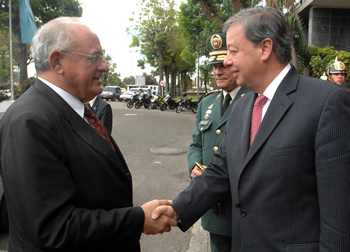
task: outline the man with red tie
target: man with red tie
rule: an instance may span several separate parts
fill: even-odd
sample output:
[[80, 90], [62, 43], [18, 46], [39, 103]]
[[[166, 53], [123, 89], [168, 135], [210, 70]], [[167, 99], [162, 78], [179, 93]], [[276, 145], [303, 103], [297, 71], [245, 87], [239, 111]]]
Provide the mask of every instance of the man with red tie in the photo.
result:
[[133, 207], [132, 177], [126, 163], [116, 143], [101, 123], [84, 104], [102, 92], [100, 76], [109, 69], [103, 57], [103, 53], [98, 36], [77, 18], [67, 17], [60, 17], [49, 22], [40, 28], [33, 39], [32, 52], [38, 76], [36, 83], [8, 109], [2, 119], [0, 124], [1, 160], [1, 171], [9, 217], [9, 252], [62, 251], [66, 252], [109, 251], [140, 252], [139, 240], [142, 232], [149, 234], [167, 231], [178, 222], [167, 217], [158, 222], [151, 219], [151, 213], [155, 207], [170, 202], [157, 200], [146, 203], [140, 207]]
[[179, 228], [186, 230], [215, 203], [221, 200], [230, 192], [232, 199], [232, 252], [268, 252], [293, 251], [324, 252], [329, 251], [348, 252], [350, 247], [350, 206], [349, 202], [350, 188], [350, 131], [348, 126], [350, 119], [350, 94], [339, 86], [330, 84], [322, 80], [301, 75], [290, 64], [293, 39], [291, 29], [280, 10], [268, 7], [242, 10], [226, 21], [223, 31], [227, 33], [228, 54], [223, 64], [230, 68], [238, 85], [247, 87], [253, 91], [238, 100], [232, 108], [226, 127], [226, 133], [213, 160], [201, 175], [192, 180], [190, 186], [177, 197], [171, 206], [161, 206], [155, 209], [154, 218], [165, 215], [179, 220]]

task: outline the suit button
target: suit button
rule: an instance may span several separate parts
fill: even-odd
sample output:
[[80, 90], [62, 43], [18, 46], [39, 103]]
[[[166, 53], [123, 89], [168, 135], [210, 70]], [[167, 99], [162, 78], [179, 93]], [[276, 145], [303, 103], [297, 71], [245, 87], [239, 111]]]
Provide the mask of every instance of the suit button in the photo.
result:
[[243, 209], [241, 211], [241, 215], [242, 217], [246, 217], [247, 215], [247, 211]]
[[218, 149], [218, 148], [216, 145], [213, 149], [215, 153]]
[[219, 128], [217, 131], [216, 129], [216, 134], [219, 135], [221, 134], [221, 130]]

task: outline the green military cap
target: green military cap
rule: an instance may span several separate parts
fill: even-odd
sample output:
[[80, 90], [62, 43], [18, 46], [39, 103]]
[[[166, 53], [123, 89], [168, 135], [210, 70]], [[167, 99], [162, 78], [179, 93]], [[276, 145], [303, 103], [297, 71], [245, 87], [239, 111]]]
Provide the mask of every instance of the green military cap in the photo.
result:
[[211, 51], [209, 54], [210, 56], [208, 64], [214, 64], [223, 63], [226, 57], [228, 50], [227, 51], [226, 38], [226, 34], [221, 33], [217, 33], [212, 35], [207, 39], [206, 43], [208, 47]]

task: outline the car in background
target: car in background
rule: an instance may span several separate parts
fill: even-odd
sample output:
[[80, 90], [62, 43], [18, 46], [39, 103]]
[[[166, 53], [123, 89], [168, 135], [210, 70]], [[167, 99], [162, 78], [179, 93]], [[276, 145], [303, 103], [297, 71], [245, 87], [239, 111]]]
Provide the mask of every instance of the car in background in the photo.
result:
[[101, 97], [99, 98], [106, 99], [107, 102], [110, 98], [110, 100], [115, 101], [120, 99], [120, 95], [122, 94], [121, 88], [118, 86], [105, 86], [103, 89], [102, 93], [98, 96]]
[[132, 95], [136, 92], [132, 91], [125, 91], [124, 93], [120, 95], [119, 101], [126, 101], [126, 102], [130, 100]]

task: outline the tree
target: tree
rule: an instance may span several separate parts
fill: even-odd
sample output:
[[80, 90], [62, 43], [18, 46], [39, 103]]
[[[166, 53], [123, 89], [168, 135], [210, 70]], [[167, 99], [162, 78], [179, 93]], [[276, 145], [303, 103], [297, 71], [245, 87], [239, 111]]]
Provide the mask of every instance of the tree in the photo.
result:
[[109, 68], [109, 72], [107, 73], [103, 73], [102, 76], [101, 80], [102, 84], [103, 87], [107, 85], [107, 84], [110, 86], [116, 86], [121, 84], [121, 80], [120, 78], [121, 74], [115, 71], [117, 67], [116, 63], [114, 63], [112, 62], [112, 58], [109, 54], [105, 55], [105, 50], [103, 50], [104, 58]]
[[208, 60], [205, 60], [202, 65], [199, 66], [199, 70], [203, 79], [204, 82], [205, 92], [207, 92], [207, 85], [213, 78], [213, 66], [208, 64]]
[[[37, 25], [39, 27], [50, 20], [60, 16], [74, 16], [81, 17], [83, 8], [77, 0], [31, 0], [30, 2]], [[18, 54], [14, 53], [14, 57], [20, 69], [20, 83], [21, 83], [28, 78], [27, 69], [27, 65], [32, 61], [29, 50], [30, 46], [21, 42], [21, 35], [19, 15], [19, 4], [18, 0], [12, 0], [12, 31], [14, 36], [14, 40], [17, 46]], [[8, 27], [9, 13], [9, 0], [0, 0], [0, 24]]]
[[123, 79], [123, 83], [126, 85], [131, 85], [135, 84], [135, 77], [133, 76], [128, 76], [130, 77], [126, 77]]
[[[140, 0], [140, 4], [142, 7], [142, 13], [140, 13], [138, 18], [132, 18], [131, 21], [133, 22], [132, 26], [127, 29], [129, 34], [133, 34], [133, 41], [130, 47], [140, 47], [140, 51], [144, 55], [148, 63], [153, 67], [158, 68], [158, 72], [160, 79], [164, 79], [164, 70], [168, 74], [172, 63], [172, 55], [173, 51], [169, 51], [169, 42], [170, 35], [176, 24], [177, 20], [177, 11], [174, 9], [175, 5], [174, 0]], [[167, 76], [166, 84], [166, 88], [169, 89], [169, 81]], [[141, 65], [142, 65], [142, 62], [137, 62]]]

